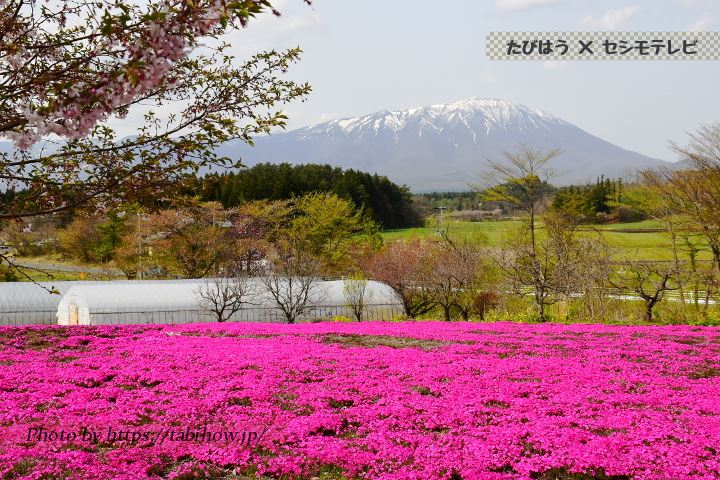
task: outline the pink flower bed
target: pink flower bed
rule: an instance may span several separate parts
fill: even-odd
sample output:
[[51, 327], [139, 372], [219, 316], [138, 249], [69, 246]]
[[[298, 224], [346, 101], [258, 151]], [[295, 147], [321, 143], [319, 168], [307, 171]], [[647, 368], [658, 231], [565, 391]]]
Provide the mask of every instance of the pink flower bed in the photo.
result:
[[[0, 330], [0, 478], [86, 478], [90, 479], [191, 478], [451, 479], [715, 479], [720, 477], [720, 330], [708, 328], [415, 323], [411, 324], [369, 324], [129, 326], [65, 328], [5, 328]], [[189, 431], [222, 435], [209, 438], [191, 439]], [[246, 437], [232, 437], [228, 432], [243, 432]]]

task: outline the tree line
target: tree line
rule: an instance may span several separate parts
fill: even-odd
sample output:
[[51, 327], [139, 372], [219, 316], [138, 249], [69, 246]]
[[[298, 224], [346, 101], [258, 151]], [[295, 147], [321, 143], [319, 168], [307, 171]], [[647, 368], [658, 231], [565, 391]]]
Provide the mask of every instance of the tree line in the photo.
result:
[[[542, 185], [543, 197], [547, 200], [551, 209], [558, 211], [571, 211], [585, 223], [607, 223], [637, 221], [647, 218], [643, 213], [625, 207], [622, 200], [625, 184], [622, 179], [612, 179], [601, 176], [592, 184], [572, 185], [557, 187], [545, 180]], [[453, 218], [473, 218], [462, 214], [475, 210], [491, 210], [498, 207], [505, 215], [512, 215], [516, 208], [512, 203], [484, 195], [484, 189], [480, 188], [471, 191], [453, 192], [436, 192], [417, 194], [415, 204], [429, 216], [440, 207], [444, 207]], [[504, 186], [511, 190], [515, 189], [515, 194], [519, 194], [517, 187], [511, 182]]]
[[333, 193], [352, 201], [355, 206], [363, 209], [384, 229], [404, 228], [422, 225], [422, 217], [413, 204], [412, 196], [407, 187], [397, 185], [386, 177], [350, 169], [346, 170], [328, 165], [306, 164], [301, 165], [261, 163], [249, 168], [230, 173], [218, 174], [209, 174], [199, 179], [190, 186], [186, 193], [199, 196], [205, 201], [218, 201], [226, 208], [236, 207], [246, 202], [264, 200], [286, 200], [314, 192], [322, 192]]

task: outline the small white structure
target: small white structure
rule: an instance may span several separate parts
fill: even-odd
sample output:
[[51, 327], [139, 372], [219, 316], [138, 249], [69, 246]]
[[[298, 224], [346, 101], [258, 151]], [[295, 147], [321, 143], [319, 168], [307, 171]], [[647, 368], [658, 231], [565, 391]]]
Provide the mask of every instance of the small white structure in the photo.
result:
[[[167, 324], [213, 322], [218, 321], [199, 294], [204, 285], [215, 279], [195, 279], [191, 280], [149, 280], [79, 283], [69, 288], [57, 305], [57, 324], [64, 325], [147, 324]], [[344, 281], [320, 281], [317, 286], [317, 301], [300, 320], [327, 319], [337, 316], [353, 317], [344, 295]], [[252, 279], [256, 284], [256, 293], [251, 300], [252, 305], [247, 305], [230, 317], [229, 322], [266, 322], [281, 323], [286, 320], [260, 279]], [[366, 308], [364, 317], [368, 319], [389, 320], [395, 314], [400, 312], [400, 306], [389, 287], [379, 282], [368, 281], [365, 300]]]

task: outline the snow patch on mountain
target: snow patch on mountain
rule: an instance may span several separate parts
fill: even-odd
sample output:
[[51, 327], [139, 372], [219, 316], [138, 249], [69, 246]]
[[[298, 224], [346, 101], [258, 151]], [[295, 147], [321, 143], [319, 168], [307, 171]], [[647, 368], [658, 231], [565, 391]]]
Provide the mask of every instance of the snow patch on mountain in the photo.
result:
[[262, 162], [323, 163], [379, 173], [419, 191], [465, 189], [487, 165], [487, 158], [500, 159], [504, 151], [513, 151], [521, 144], [541, 149], [560, 148], [564, 151], [555, 161], [553, 167], [558, 173], [554, 183], [562, 184], [592, 181], [596, 176], [625, 177], [638, 170], [660, 166], [666, 162], [623, 149], [592, 135], [564, 120], [544, 111], [507, 100], [475, 97], [462, 101], [446, 104], [437, 104], [395, 111], [384, 110], [359, 117], [339, 119], [265, 137], [258, 138], [254, 149], [238, 143], [223, 146], [220, 153], [234, 157], [240, 156], [247, 166]]

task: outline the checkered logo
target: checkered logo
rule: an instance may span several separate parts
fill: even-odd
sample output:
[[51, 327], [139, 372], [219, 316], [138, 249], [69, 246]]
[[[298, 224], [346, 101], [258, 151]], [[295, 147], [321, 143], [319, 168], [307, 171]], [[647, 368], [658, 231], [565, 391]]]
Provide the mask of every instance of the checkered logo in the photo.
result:
[[492, 32], [486, 36], [486, 54], [489, 60], [548, 60], [552, 61], [593, 60], [635, 60], [646, 61], [659, 60], [678, 61], [720, 60], [720, 32], [611, 32], [595, 31], [593, 32]]

